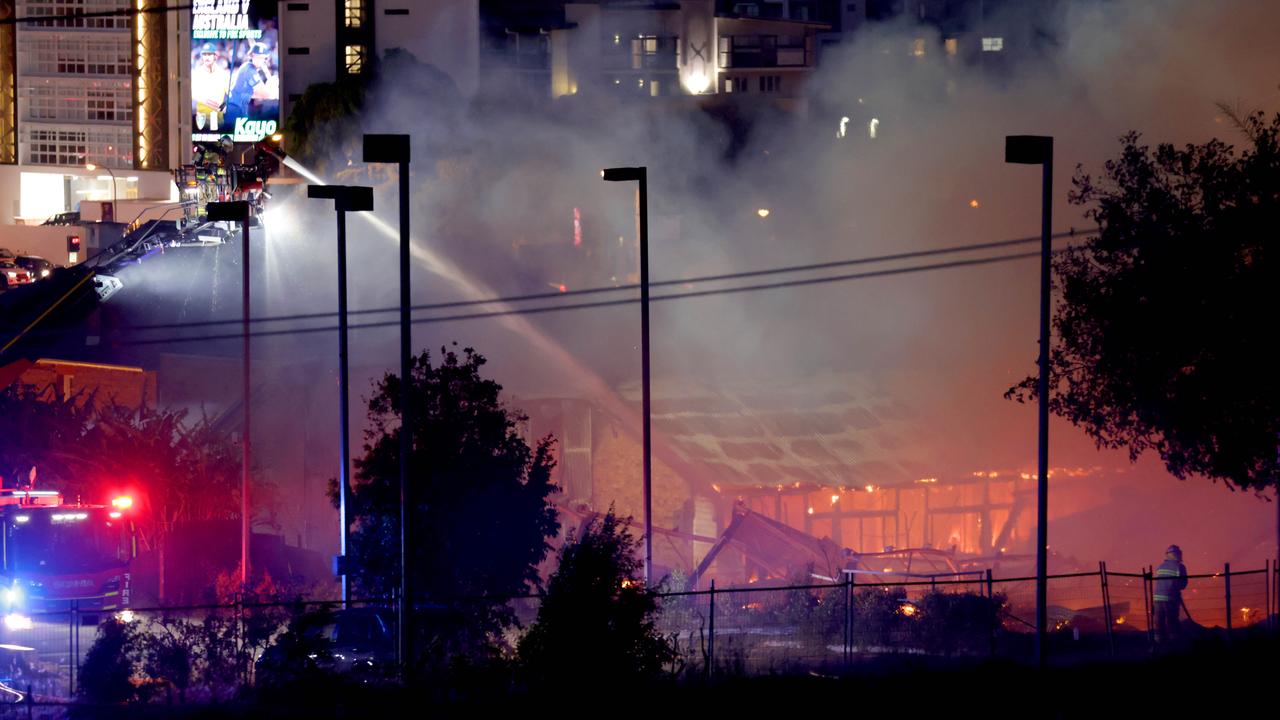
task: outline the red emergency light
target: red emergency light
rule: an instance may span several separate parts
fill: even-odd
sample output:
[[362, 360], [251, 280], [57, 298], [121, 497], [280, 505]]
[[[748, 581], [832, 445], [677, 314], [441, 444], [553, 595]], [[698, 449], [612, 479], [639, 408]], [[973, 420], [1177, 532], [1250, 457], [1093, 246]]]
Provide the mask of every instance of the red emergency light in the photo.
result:
[[133, 503], [132, 497], [128, 496], [119, 496], [111, 499], [111, 506], [119, 510], [126, 510], [132, 507]]

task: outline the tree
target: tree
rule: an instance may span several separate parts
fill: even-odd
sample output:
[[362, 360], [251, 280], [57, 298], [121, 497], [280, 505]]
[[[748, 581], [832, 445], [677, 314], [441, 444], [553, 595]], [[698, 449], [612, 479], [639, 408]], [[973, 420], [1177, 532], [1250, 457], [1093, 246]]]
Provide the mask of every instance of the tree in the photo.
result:
[[[149, 546], [161, 529], [183, 521], [238, 518], [240, 483], [240, 447], [207, 416], [191, 422], [185, 409], [132, 408], [111, 402], [97, 402], [93, 393], [81, 392], [63, 399], [53, 389], [15, 384], [0, 391], [0, 477], [9, 488], [35, 481], [38, 488], [57, 489], [70, 501], [79, 498], [91, 503], [106, 502], [109, 494], [127, 490], [140, 493], [141, 509], [137, 524], [144, 546]], [[259, 493], [272, 490], [271, 484], [259, 482]]]
[[637, 539], [628, 532], [629, 520], [619, 520], [611, 509], [602, 519], [590, 519], [577, 535], [571, 534], [558, 553], [558, 568], [550, 578], [534, 624], [518, 644], [519, 660], [533, 682], [544, 688], [558, 680], [591, 688], [593, 683], [651, 679], [677, 658], [672, 642], [657, 631], [654, 624], [658, 612], [656, 592], [642, 583]]
[[138, 695], [138, 689], [133, 680], [137, 664], [132, 649], [138, 638], [137, 632], [130, 623], [111, 618], [100, 624], [94, 643], [89, 649], [80, 668], [78, 694], [88, 702], [113, 704], [136, 701]]
[[77, 451], [81, 446], [93, 415], [92, 402], [80, 395], [60, 399], [51, 388], [41, 388], [16, 384], [0, 390], [0, 477], [5, 487], [16, 487], [32, 481], [33, 469], [39, 486], [62, 485], [77, 480], [80, 463]]
[[[487, 647], [516, 619], [504, 600], [534, 591], [539, 585], [537, 567], [550, 549], [548, 541], [560, 528], [552, 501], [552, 439], [548, 436], [531, 449], [516, 430], [528, 418], [500, 403], [501, 385], [479, 375], [486, 358], [467, 347], [460, 354], [443, 348], [437, 365], [425, 351], [413, 361], [411, 372], [413, 415], [409, 522], [412, 535], [409, 560], [415, 603], [449, 606], [451, 621], [430, 636], [431, 649], [440, 656]], [[400, 536], [399, 532], [400, 378], [389, 373], [376, 387], [368, 403], [369, 423], [362, 457], [357, 459], [350, 515], [353, 527], [349, 546], [357, 594], [386, 597], [399, 583]], [[330, 484], [330, 499], [337, 502], [337, 483]]]
[[[1062, 297], [1053, 320], [1058, 339], [1051, 358], [1050, 409], [1084, 429], [1100, 447], [1127, 448], [1132, 459], [1154, 450], [1176, 478], [1200, 475], [1256, 492], [1277, 483], [1277, 446], [1280, 441], [1280, 386], [1270, 345], [1280, 305], [1277, 301], [1276, 227], [1280, 227], [1280, 115], [1269, 121], [1260, 113], [1236, 121], [1251, 143], [1241, 154], [1218, 139], [1180, 149], [1164, 143], [1151, 150], [1135, 132], [1123, 137], [1120, 156], [1107, 162], [1102, 179], [1078, 170], [1069, 200], [1084, 207], [1099, 229], [1088, 241], [1059, 255], [1053, 265]], [[1035, 378], [1028, 378], [1007, 393], [1023, 401], [1035, 396]]]

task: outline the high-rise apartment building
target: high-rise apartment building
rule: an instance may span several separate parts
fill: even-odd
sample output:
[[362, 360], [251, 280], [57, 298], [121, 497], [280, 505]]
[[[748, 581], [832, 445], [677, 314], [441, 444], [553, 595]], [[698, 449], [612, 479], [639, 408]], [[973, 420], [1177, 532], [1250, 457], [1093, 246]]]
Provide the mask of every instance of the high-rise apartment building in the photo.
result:
[[38, 221], [55, 214], [76, 209], [82, 201], [169, 197], [170, 169], [181, 160], [189, 133], [176, 98], [182, 97], [183, 72], [178, 72], [183, 33], [190, 20], [187, 12], [169, 11], [164, 0], [0, 0], [0, 127], [0, 224]]

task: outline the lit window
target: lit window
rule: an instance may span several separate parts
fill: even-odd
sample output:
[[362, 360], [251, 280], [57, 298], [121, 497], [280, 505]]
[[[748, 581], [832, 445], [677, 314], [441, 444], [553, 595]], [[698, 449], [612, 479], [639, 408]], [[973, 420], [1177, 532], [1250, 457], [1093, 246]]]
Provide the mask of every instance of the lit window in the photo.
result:
[[1003, 50], [1003, 37], [984, 37], [982, 40], [982, 50], [985, 52], [998, 52]]
[[912, 56], [921, 57], [925, 55], [925, 40], [922, 38], [916, 38], [912, 44]]
[[956, 56], [958, 53], [958, 40], [955, 38], [947, 38], [944, 42], [945, 51], [948, 56]]
[[365, 4], [364, 0], [344, 0], [344, 23], [347, 28], [359, 28], [364, 26]]
[[366, 47], [363, 45], [349, 45], [345, 47], [345, 68], [347, 73], [353, 75], [362, 73], [364, 69], [366, 54]]
[[669, 38], [660, 43], [658, 36], [641, 36], [631, 40], [632, 69], [654, 68], [659, 62], [659, 48], [662, 44], [664, 54], [674, 54], [674, 43]]

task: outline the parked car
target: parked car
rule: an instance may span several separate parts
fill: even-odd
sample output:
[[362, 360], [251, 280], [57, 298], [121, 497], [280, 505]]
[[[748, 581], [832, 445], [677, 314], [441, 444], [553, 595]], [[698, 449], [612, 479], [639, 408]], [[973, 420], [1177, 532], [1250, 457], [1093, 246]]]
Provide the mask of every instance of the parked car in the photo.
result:
[[308, 614], [296, 619], [285, 633], [266, 649], [255, 665], [258, 684], [286, 683], [309, 674], [342, 674], [362, 682], [380, 681], [394, 677], [396, 671], [394, 611], [383, 608], [354, 608]]
[[80, 223], [80, 214], [77, 210], [76, 212], [66, 212], [57, 214], [47, 219], [42, 225], [75, 225]]
[[13, 261], [15, 265], [29, 271], [36, 280], [50, 276], [55, 268], [54, 264], [42, 257], [29, 255], [19, 255]]
[[13, 261], [7, 260], [0, 260], [0, 289], [7, 289], [19, 285], [31, 284], [35, 279], [33, 274], [28, 270], [17, 265]]

